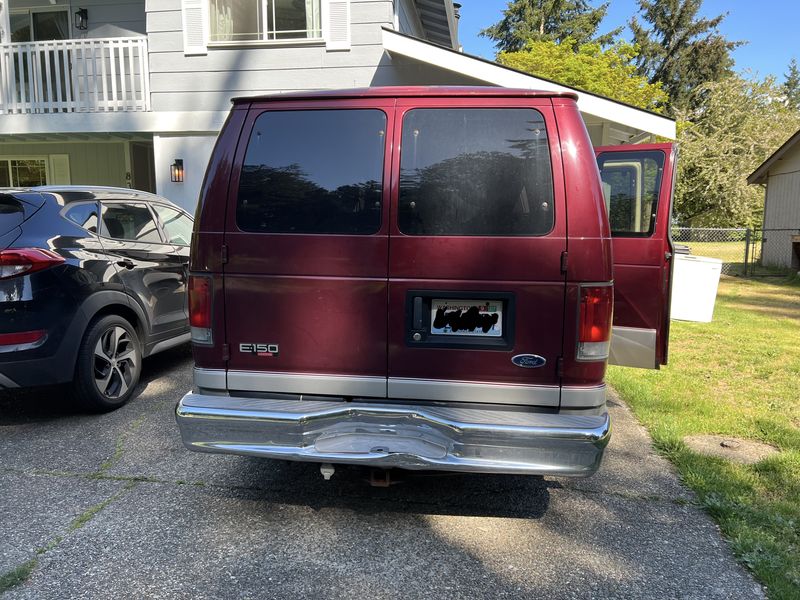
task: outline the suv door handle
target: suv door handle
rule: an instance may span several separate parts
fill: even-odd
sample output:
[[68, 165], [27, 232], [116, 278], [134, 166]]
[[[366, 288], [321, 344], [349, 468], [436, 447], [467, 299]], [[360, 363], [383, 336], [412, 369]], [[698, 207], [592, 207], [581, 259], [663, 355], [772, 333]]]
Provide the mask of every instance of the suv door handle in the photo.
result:
[[124, 259], [116, 262], [117, 265], [124, 267], [128, 269], [133, 269], [135, 266], [134, 262], [129, 259]]

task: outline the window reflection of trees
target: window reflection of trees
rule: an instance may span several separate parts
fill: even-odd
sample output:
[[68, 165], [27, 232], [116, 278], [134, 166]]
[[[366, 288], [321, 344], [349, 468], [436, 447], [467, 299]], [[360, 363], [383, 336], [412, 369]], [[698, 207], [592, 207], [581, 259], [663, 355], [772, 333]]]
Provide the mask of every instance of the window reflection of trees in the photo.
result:
[[315, 182], [297, 163], [281, 167], [273, 167], [265, 165], [245, 165], [242, 170], [237, 215], [237, 222], [240, 228], [247, 231], [281, 233], [333, 233], [366, 234], [374, 233], [380, 228], [381, 186], [379, 181], [371, 180], [345, 185], [329, 190]]
[[405, 233], [415, 235], [542, 235], [552, 228], [553, 218], [551, 177], [549, 173], [549, 160], [533, 160], [539, 153], [537, 140], [524, 141], [529, 150], [517, 156], [507, 152], [487, 151], [461, 154], [421, 169], [402, 169], [400, 180], [400, 228]]

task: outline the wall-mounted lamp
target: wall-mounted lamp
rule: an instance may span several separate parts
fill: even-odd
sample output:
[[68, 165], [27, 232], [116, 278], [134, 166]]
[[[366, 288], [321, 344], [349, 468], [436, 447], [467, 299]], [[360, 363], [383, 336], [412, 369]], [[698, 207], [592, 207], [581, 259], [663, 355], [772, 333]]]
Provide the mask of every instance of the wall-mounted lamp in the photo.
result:
[[76, 30], [80, 30], [84, 31], [88, 29], [88, 10], [85, 8], [79, 8], [74, 14], [74, 27]]
[[184, 181], [184, 168], [182, 159], [175, 159], [173, 163], [170, 167], [170, 176], [171, 182], [175, 182], [179, 183]]

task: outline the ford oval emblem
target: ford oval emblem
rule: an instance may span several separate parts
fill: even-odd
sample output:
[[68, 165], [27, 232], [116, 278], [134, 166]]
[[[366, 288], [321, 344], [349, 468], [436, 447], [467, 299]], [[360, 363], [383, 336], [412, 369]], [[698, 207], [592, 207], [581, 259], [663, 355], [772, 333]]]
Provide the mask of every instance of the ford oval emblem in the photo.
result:
[[512, 357], [512, 363], [518, 367], [527, 368], [538, 368], [544, 366], [546, 363], [546, 359], [542, 356], [531, 354], [520, 354]]

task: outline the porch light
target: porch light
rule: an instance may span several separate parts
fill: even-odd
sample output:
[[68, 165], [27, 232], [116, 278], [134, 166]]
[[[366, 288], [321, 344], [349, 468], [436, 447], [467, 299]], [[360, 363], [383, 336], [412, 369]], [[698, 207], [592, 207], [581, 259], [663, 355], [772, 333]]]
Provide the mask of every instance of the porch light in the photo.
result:
[[184, 168], [182, 159], [175, 159], [173, 163], [170, 167], [170, 176], [171, 182], [175, 182], [179, 183], [184, 181]]
[[74, 26], [76, 30], [82, 30], [84, 31], [88, 29], [88, 10], [85, 8], [79, 8], [74, 14]]

